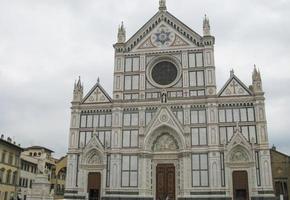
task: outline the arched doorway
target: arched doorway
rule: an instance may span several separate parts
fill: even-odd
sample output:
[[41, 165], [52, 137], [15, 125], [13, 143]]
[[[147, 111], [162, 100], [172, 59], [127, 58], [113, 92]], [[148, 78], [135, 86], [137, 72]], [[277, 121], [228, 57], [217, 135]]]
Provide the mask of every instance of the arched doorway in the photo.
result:
[[89, 200], [100, 200], [101, 196], [100, 197], [101, 191], [101, 173], [94, 172], [90, 172], [88, 175], [88, 191], [87, 191], [89, 195]]
[[233, 174], [233, 200], [249, 200], [249, 193], [248, 180], [248, 176], [247, 171], [234, 171]]
[[155, 192], [154, 197], [155, 195], [155, 200], [164, 200], [168, 198], [171, 200], [176, 200], [176, 193], [178, 186], [176, 180], [178, 180], [178, 172], [181, 168], [178, 168], [179, 164], [179, 160], [178, 153], [180, 150], [180, 145], [178, 142], [178, 137], [175, 137], [174, 133], [170, 132], [169, 130], [163, 129], [163, 131], [160, 131], [153, 142], [151, 149], [152, 151], [153, 175], [155, 180], [153, 181]]
[[144, 147], [143, 145], [144, 150], [149, 154], [148, 160], [153, 168], [149, 169], [151, 176], [146, 177], [146, 181], [152, 181], [152, 192], [155, 200], [161, 200], [166, 199], [167, 194], [170, 200], [176, 200], [178, 197], [178, 190], [181, 186], [179, 185], [181, 184], [179, 180], [183, 180], [183, 173], [184, 169], [182, 164], [179, 163], [183, 161], [182, 156], [183, 158], [182, 150], [186, 149], [186, 141], [183, 135], [184, 131], [181, 127], [178, 121], [167, 107], [163, 107], [155, 117], [155, 121], [145, 132]]

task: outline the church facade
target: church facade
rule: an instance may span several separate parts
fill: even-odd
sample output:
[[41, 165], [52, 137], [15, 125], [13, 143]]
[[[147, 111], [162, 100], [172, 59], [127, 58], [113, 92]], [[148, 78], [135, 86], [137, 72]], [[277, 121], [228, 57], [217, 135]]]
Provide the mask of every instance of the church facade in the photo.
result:
[[165, 0], [160, 0], [158, 12], [140, 29], [128, 41], [123, 23], [118, 29], [118, 42], [114, 45], [115, 51], [113, 97], [109, 95], [98, 81], [88, 94], [84, 95], [81, 80], [75, 83], [71, 110], [71, 114], [65, 199], [114, 200], [128, 199], [137, 200], [162, 200], [225, 199], [244, 200], [273, 199], [271, 167], [265, 111], [265, 101], [260, 72], [255, 67], [252, 76], [252, 86], [247, 86], [231, 71], [229, 78], [221, 89], [217, 91], [214, 55], [215, 38], [211, 34], [209, 20], [206, 16], [203, 22], [203, 34], [201, 35], [191, 29], [167, 11]]

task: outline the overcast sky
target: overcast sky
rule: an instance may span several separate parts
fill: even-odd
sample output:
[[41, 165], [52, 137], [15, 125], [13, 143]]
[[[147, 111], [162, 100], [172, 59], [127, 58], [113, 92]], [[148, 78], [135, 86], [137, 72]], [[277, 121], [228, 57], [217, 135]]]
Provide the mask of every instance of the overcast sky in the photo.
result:
[[[0, 133], [10, 136], [24, 147], [31, 145], [40, 145], [50, 148], [56, 152], [56, 157], [66, 154], [69, 129], [70, 104], [74, 82], [80, 74], [85, 87], [85, 93], [89, 91], [99, 77], [104, 88], [111, 94], [114, 52], [112, 46], [116, 41], [117, 28], [121, 21], [125, 23], [128, 38], [158, 11], [158, 0], [0, 0]], [[236, 75], [247, 85], [251, 85], [251, 75], [254, 63], [261, 69], [264, 89], [266, 93], [266, 109], [268, 121], [270, 144], [274, 144], [283, 152], [290, 154], [290, 116], [290, 19], [290, 0], [167, 0], [167, 7], [170, 12], [198, 33], [202, 34], [202, 20], [205, 13], [209, 16], [213, 34], [216, 38], [215, 54], [218, 88], [220, 89], [229, 77], [229, 72], [232, 67]]]

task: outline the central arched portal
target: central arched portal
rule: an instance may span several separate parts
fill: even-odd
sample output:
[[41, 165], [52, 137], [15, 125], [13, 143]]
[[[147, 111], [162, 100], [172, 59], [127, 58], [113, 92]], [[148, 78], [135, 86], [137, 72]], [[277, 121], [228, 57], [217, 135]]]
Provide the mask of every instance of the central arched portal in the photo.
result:
[[[165, 199], [176, 200], [179, 194], [179, 189], [181, 186], [180, 180], [183, 180], [183, 173], [184, 169], [183, 160], [183, 152], [186, 148], [186, 143], [184, 135], [184, 131], [177, 120], [168, 108], [162, 108], [157, 116], [156, 115], [155, 122], [145, 131], [145, 135], [144, 143], [143, 147], [145, 152], [149, 154], [152, 172], [150, 169], [152, 175], [151, 177], [154, 200], [161, 200]], [[149, 175], [147, 181], [151, 181]]]
[[181, 169], [180, 168], [180, 161], [181, 157], [179, 155], [185, 147], [184, 137], [182, 133], [175, 130], [171, 127], [167, 126], [161, 126], [147, 135], [145, 146], [146, 149], [151, 152], [152, 156], [152, 166], [153, 192], [155, 200], [161, 200], [166, 199], [175, 200], [177, 197], [179, 185], [180, 183], [178, 182]]

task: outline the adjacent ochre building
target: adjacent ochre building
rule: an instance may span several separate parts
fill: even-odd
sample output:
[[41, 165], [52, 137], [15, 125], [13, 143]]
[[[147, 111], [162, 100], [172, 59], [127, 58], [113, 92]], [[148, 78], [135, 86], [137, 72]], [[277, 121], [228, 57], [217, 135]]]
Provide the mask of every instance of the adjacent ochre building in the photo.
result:
[[80, 80], [75, 84], [71, 112], [71, 123], [69, 139], [68, 162], [65, 199], [113, 200], [130, 199], [155, 200], [172, 199], [176, 200], [211, 199], [241, 199], [266, 200], [274, 198], [272, 182], [270, 153], [268, 143], [267, 123], [265, 113], [264, 95], [260, 73], [255, 67], [252, 76], [252, 86], [247, 86], [231, 71], [229, 78], [221, 89], [217, 90], [214, 53], [215, 38], [211, 33], [209, 21], [206, 16], [203, 23], [203, 35], [198, 34], [167, 11], [165, 0], [160, 0], [158, 12], [127, 41], [123, 23], [118, 29], [118, 42], [114, 45], [115, 53], [113, 94], [111, 98], [98, 81], [95, 86], [84, 97], [82, 84]]
[[273, 182], [274, 191], [275, 195], [279, 198], [282, 194], [284, 200], [290, 200], [289, 191], [290, 193], [290, 157], [287, 155], [276, 150], [276, 147], [272, 147], [270, 151], [271, 157], [271, 164], [272, 168]]
[[15, 199], [17, 198], [18, 188], [18, 182], [20, 170], [19, 171], [20, 165], [20, 155], [23, 149], [18, 144], [17, 146], [15, 142], [13, 142], [11, 138], [4, 139], [4, 135], [1, 135], [0, 142], [0, 200], [8, 200]]
[[52, 174], [53, 174], [52, 179], [51, 181], [54, 186], [54, 199], [63, 199], [64, 197], [65, 183], [67, 164], [67, 156], [64, 156], [56, 161], [55, 166], [53, 169]]

